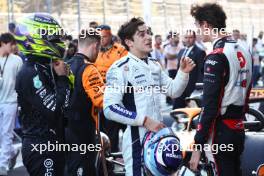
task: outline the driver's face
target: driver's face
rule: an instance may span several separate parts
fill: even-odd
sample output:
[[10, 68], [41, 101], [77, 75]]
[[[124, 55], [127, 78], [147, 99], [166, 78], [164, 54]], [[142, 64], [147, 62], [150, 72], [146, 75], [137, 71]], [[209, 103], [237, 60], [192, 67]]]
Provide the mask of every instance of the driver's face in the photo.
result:
[[152, 51], [152, 41], [151, 32], [148, 27], [144, 24], [145, 25], [138, 26], [138, 30], [136, 32], [133, 37], [132, 46], [134, 49], [142, 53], [147, 53], [147, 54]]

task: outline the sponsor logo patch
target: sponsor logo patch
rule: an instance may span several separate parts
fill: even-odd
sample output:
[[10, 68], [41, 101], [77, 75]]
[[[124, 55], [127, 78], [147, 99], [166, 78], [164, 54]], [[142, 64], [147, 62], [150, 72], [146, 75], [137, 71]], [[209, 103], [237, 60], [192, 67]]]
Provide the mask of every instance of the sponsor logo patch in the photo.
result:
[[34, 87], [37, 89], [41, 88], [42, 87], [42, 83], [41, 80], [40, 80], [38, 75], [33, 78]]

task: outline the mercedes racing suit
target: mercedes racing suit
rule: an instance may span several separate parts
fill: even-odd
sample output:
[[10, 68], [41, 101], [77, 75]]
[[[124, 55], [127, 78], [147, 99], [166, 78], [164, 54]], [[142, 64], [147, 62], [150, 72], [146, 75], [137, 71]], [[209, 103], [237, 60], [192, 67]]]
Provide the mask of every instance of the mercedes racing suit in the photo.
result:
[[[251, 54], [237, 43], [228, 37], [224, 37], [215, 41], [213, 47], [214, 51], [206, 57], [204, 68], [204, 92], [202, 104], [203, 108], [199, 121], [195, 138], [195, 144], [201, 144], [205, 147], [205, 143], [211, 144], [212, 148], [212, 152], [205, 151], [205, 153], [210, 162], [215, 168], [216, 175], [227, 176], [236, 176], [241, 175], [240, 163], [240, 159], [239, 159], [244, 147], [244, 140], [245, 136], [244, 131], [244, 127], [242, 122], [248, 105], [247, 101], [251, 87], [252, 63]], [[218, 146], [217, 151], [213, 151], [217, 148], [213, 144]]]
[[[47, 143], [54, 144], [63, 142], [64, 134], [64, 109], [68, 107], [70, 93], [68, 77], [55, 75], [54, 81], [49, 64], [41, 63], [31, 60], [25, 62], [17, 76], [16, 85], [16, 89], [18, 96], [18, 102], [21, 107], [21, 118], [23, 135], [22, 150], [23, 163], [27, 169], [28, 173], [32, 176], [50, 175], [55, 176], [62, 176], [64, 169], [64, 153], [57, 151], [53, 148], [53, 152], [51, 146]], [[42, 143], [42, 149], [39, 148]]]
[[123, 138], [122, 152], [125, 164], [126, 175], [131, 176], [131, 175], [138, 176], [142, 175], [141, 164], [142, 164], [141, 155], [142, 146], [141, 148], [142, 139], [147, 130], [143, 126], [143, 121], [146, 116], [159, 121], [163, 121], [160, 110], [160, 94], [163, 93], [173, 97], [178, 97], [181, 95], [188, 83], [189, 75], [179, 70], [178, 74], [174, 80], [168, 77], [166, 73], [162, 69], [160, 65], [156, 60], [149, 58], [144, 61], [138, 58], [129, 52], [128, 55], [115, 62], [110, 68], [107, 73], [106, 82], [106, 87], [104, 97], [104, 113], [106, 118], [128, 125], [124, 133]]

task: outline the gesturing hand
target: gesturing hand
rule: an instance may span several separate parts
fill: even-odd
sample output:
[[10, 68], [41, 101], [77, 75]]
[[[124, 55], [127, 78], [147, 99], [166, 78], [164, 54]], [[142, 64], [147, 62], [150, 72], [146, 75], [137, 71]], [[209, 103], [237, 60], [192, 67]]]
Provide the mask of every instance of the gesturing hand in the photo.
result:
[[181, 59], [180, 63], [180, 67], [181, 71], [186, 72], [184, 73], [188, 73], [193, 70], [193, 69], [196, 65], [191, 58], [187, 57], [185, 57]]
[[201, 153], [198, 149], [197, 151], [193, 151], [192, 154], [190, 161], [189, 160], [190, 169], [194, 171], [197, 171], [197, 168], [200, 160], [201, 154]]

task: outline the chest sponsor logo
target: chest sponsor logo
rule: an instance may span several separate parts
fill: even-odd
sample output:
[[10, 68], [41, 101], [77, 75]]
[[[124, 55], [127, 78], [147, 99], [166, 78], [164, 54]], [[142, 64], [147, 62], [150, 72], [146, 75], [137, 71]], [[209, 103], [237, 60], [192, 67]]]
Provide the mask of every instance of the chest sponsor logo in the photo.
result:
[[211, 68], [209, 66], [206, 68], [206, 72], [210, 72], [209, 73], [211, 72]]
[[42, 83], [41, 80], [40, 80], [38, 75], [33, 78], [33, 83], [35, 88], [38, 89], [42, 87]]
[[154, 76], [159, 76], [159, 73], [150, 73]]
[[138, 84], [142, 84], [147, 82], [145, 79], [143, 80], [139, 80], [135, 82]]
[[41, 98], [44, 98], [45, 97], [47, 92], [46, 89], [43, 89], [39, 94]]
[[140, 74], [140, 75], [135, 76], [135, 79], [142, 78], [140, 77], [145, 77], [145, 75], [144, 74]]
[[219, 62], [211, 60], [207, 60], [205, 63], [210, 65], [214, 65], [213, 66], [217, 64]]
[[43, 164], [45, 165], [43, 166], [47, 169], [46, 170], [45, 176], [52, 176], [53, 174], [53, 169], [54, 171], [53, 166], [54, 163], [52, 159], [49, 158], [45, 160]]
[[83, 168], [81, 167], [79, 167], [77, 171], [77, 176], [83, 176]]
[[129, 67], [127, 65], [125, 66], [124, 67], [124, 71], [129, 71]]
[[134, 66], [132, 67], [134, 72], [136, 73], [139, 69], [136, 67]]

